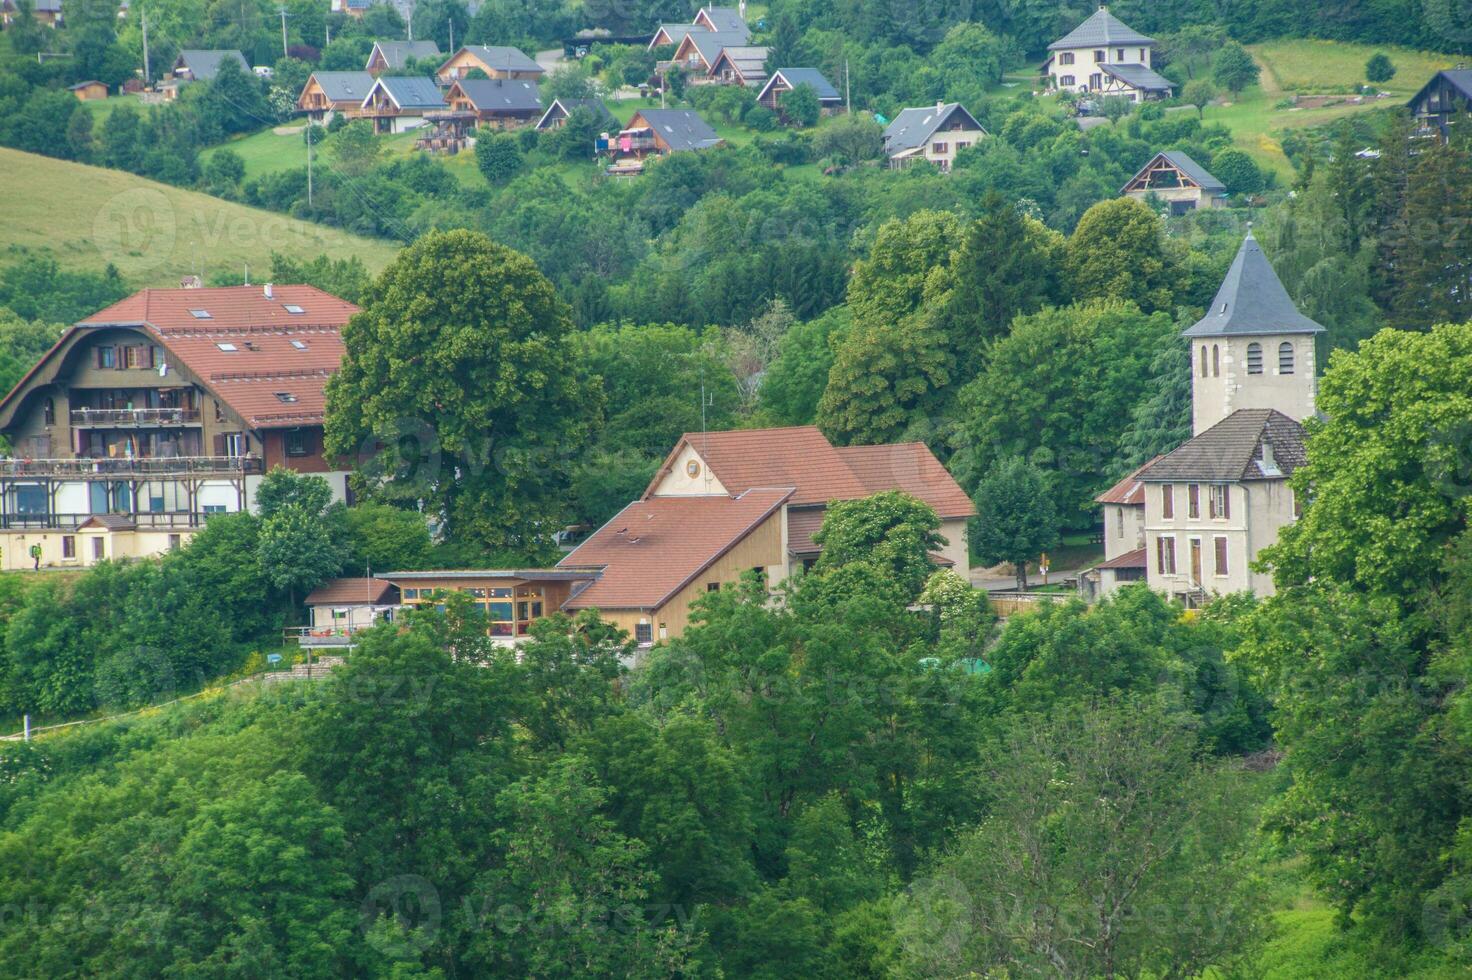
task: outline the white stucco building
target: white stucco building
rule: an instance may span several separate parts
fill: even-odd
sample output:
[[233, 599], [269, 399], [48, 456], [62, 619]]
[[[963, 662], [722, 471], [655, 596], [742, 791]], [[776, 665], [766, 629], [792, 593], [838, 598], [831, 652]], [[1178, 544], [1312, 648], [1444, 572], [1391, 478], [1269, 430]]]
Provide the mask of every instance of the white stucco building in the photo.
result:
[[1102, 7], [1066, 36], [1049, 45], [1049, 57], [1044, 66], [1050, 88], [1089, 94], [1100, 97], [1116, 95], [1135, 101], [1170, 97], [1174, 83], [1152, 70], [1152, 52], [1156, 40], [1134, 31]]

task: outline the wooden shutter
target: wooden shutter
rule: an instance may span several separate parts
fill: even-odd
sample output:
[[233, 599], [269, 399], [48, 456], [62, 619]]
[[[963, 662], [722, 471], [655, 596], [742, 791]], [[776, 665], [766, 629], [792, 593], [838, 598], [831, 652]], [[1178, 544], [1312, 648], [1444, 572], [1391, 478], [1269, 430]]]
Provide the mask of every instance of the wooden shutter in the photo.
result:
[[226, 438], [224, 434], [215, 434], [213, 438], [213, 454], [216, 456], [226, 456]]
[[1215, 573], [1220, 576], [1228, 575], [1227, 554], [1227, 538], [1223, 536], [1215, 536], [1214, 543]]
[[114, 349], [114, 369], [124, 369], [126, 366], [126, 349], [124, 345], [117, 345]]
[[1230, 485], [1223, 485], [1221, 493], [1222, 499], [1222, 512], [1220, 516], [1225, 519], [1230, 518]]
[[1200, 484], [1193, 483], [1188, 485], [1188, 519], [1197, 519], [1200, 515]]
[[1173, 484], [1164, 484], [1161, 486], [1162, 506], [1162, 514], [1165, 519], [1173, 519]]

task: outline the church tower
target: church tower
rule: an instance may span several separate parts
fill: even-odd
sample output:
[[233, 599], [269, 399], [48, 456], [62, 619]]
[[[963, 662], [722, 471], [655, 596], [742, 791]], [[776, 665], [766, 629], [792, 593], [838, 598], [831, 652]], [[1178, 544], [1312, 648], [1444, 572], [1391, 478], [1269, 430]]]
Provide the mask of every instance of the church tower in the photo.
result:
[[1206, 315], [1182, 334], [1190, 342], [1192, 381], [1193, 435], [1198, 435], [1240, 409], [1274, 409], [1298, 422], [1315, 414], [1316, 382], [1315, 336], [1326, 329], [1298, 311], [1250, 229]]

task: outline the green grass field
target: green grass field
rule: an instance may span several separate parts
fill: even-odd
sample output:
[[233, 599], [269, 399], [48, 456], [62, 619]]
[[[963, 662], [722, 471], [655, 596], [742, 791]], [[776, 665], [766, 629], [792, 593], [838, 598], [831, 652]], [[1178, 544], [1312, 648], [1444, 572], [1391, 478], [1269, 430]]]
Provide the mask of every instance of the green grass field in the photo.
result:
[[0, 185], [7, 189], [4, 221], [0, 223], [0, 247], [50, 252], [65, 267], [100, 271], [111, 261], [132, 286], [175, 286], [183, 275], [243, 269], [247, 262], [264, 272], [274, 251], [309, 259], [323, 252], [339, 256], [357, 255], [374, 274], [385, 266], [399, 248], [394, 243], [366, 238], [156, 182], [124, 172], [93, 167], [0, 148]]

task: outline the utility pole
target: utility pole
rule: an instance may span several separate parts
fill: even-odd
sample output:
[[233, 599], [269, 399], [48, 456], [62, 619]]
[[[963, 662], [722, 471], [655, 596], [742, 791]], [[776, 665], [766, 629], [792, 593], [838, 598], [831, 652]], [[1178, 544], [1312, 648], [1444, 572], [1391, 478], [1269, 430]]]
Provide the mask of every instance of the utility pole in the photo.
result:
[[849, 62], [848, 58], [845, 58], [844, 72], [845, 86], [845, 104], [846, 114], [851, 114], [851, 104], [850, 81]]
[[312, 131], [313, 123], [309, 114], [305, 133], [307, 144], [307, 188], [309, 211], [312, 207], [313, 201], [313, 184], [312, 151], [314, 136]]
[[282, 30], [283, 58], [288, 57], [287, 28], [286, 20], [287, 18], [287, 9], [283, 6], [279, 8], [279, 13], [281, 18]]
[[456, 50], [454, 43], [453, 26], [453, 17], [448, 18], [449, 39], [449, 51], [452, 56]]
[[148, 44], [148, 37], [146, 15], [146, 9], [140, 9], [141, 18], [143, 61], [143, 69], [145, 86], [151, 81]]

